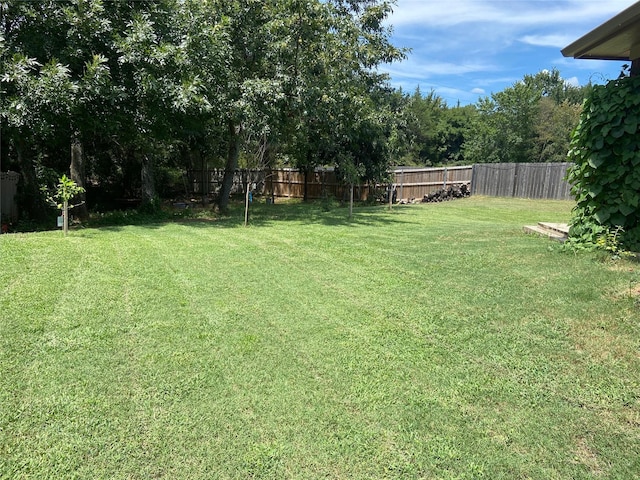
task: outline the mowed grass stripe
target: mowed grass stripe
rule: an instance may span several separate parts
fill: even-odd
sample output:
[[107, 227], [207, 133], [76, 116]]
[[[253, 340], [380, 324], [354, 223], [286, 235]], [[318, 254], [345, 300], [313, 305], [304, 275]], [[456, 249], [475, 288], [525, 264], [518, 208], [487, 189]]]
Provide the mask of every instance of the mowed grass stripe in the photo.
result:
[[[303, 322], [307, 318], [305, 310], [299, 308], [299, 304], [295, 303], [298, 305], [297, 309], [299, 314], [297, 317], [299, 322]], [[360, 362], [353, 361], [349, 361], [348, 366], [351, 368], [356, 368]], [[264, 354], [261, 358], [261, 362], [267, 365], [269, 364], [268, 359]], [[257, 337], [256, 335], [250, 335], [247, 340], [251, 342], [255, 342]], [[349, 392], [345, 392], [341, 395], [343, 396], [342, 402], [349, 401], [344, 399], [346, 398], [348, 399]], [[283, 349], [284, 352], [291, 351], [291, 345], [286, 345]], [[303, 349], [302, 353], [309, 349], [309, 342], [303, 345], [304, 349]], [[353, 423], [354, 416], [353, 413], [346, 418], [351, 419], [349, 423]], [[248, 321], [256, 322], [260, 323], [260, 317], [250, 321], [248, 318]], [[334, 410], [339, 411], [340, 409], [340, 405], [334, 405]], [[283, 335], [278, 335], [282, 338], [286, 338], [287, 334], [285, 330]], [[344, 323], [349, 320], [343, 318], [339, 320]], [[300, 353], [296, 353], [297, 358], [301, 358]], [[267, 284], [263, 284], [258, 281], [258, 285], [269, 285]], [[280, 367], [276, 372], [282, 370], [282, 364]], [[279, 358], [281, 363], [282, 363], [281, 353]], [[275, 302], [279, 303], [276, 295]], [[265, 398], [269, 398], [269, 395], [264, 395]], [[360, 375], [356, 375], [355, 378], [361, 377]], [[277, 329], [275, 330], [279, 333], [282, 333]], [[277, 379], [270, 379], [273, 381], [277, 381]], [[273, 262], [269, 262], [270, 265], [273, 265]], [[271, 344], [273, 342], [267, 342], [267, 344]], [[278, 345], [278, 342], [276, 342], [276, 349]], [[324, 359], [325, 363], [328, 359]], [[308, 368], [308, 365], [304, 366]], [[327, 387], [325, 384], [325, 390]], [[295, 280], [297, 284], [297, 280], [293, 279]], [[344, 377], [344, 372], [342, 374]], [[275, 273], [277, 274], [277, 270]], [[297, 350], [293, 350], [294, 352]], [[247, 386], [244, 387], [247, 388]]]
[[[312, 211], [311, 222], [298, 205], [255, 212], [257, 227], [240, 228], [230, 223], [187, 225], [175, 224], [75, 232], [65, 240], [57, 236], [43, 259], [62, 253], [82, 264], [72, 274], [92, 286], [84, 288], [36, 261], [65, 303], [52, 308], [15, 286], [39, 280], [15, 261], [8, 276], [14, 286], [1, 290], [36, 303], [32, 310], [49, 312], [36, 330], [17, 308], [4, 345], [39, 343], [47, 347], [1, 355], [2, 366], [18, 366], [17, 373], [0, 378], [0, 385], [16, 396], [23, 385], [29, 386], [17, 400], [0, 404], [0, 471], [8, 477], [177, 478], [517, 478], [554, 478], [627, 477], [636, 471], [640, 442], [634, 422], [638, 414], [638, 323], [633, 298], [621, 294], [637, 275], [634, 264], [610, 266], [591, 257], [560, 254], [545, 240], [520, 234], [521, 224], [535, 216], [531, 202], [472, 199], [442, 205], [409, 207], [389, 213], [379, 209], [359, 209], [350, 223], [341, 209], [329, 212]], [[568, 215], [568, 204], [541, 202], [545, 221]], [[21, 247], [12, 241], [10, 249], [21, 257]], [[492, 237], [493, 225], [503, 233]]]
[[[257, 348], [259, 354], [259, 364], [250, 366], [248, 380], [238, 386], [238, 390], [246, 395], [251, 392], [257, 391], [253, 397], [267, 399], [271, 398], [270, 389], [279, 382], [278, 373], [282, 374], [283, 368], [288, 363], [283, 356], [290, 352], [294, 354], [293, 359], [298, 363], [300, 356], [291, 349], [291, 345], [283, 345], [287, 332], [274, 330], [272, 324], [267, 323], [268, 331], [273, 334], [265, 338], [264, 320], [258, 311], [254, 311], [251, 305], [251, 299], [256, 292], [249, 289], [247, 297], [236, 299], [239, 312], [229, 321], [236, 320], [232, 325], [232, 334], [226, 337], [227, 342], [237, 337], [242, 349], [247, 353]], [[305, 312], [299, 305], [295, 307], [300, 316], [300, 320], [304, 322]], [[300, 382], [300, 371], [305, 372], [306, 366], [303, 370], [297, 369], [293, 372], [296, 382]], [[279, 413], [291, 415], [291, 404]], [[275, 350], [275, 359], [272, 365], [270, 352]], [[247, 375], [247, 371], [237, 372], [235, 376]], [[297, 428], [298, 422], [291, 423], [285, 423]], [[241, 295], [244, 286], [237, 285]], [[248, 315], [240, 315], [243, 310]], [[230, 268], [237, 267], [233, 263]], [[339, 409], [339, 404], [333, 408]], [[225, 355], [229, 356], [230, 352]], [[307, 386], [306, 390], [310, 390]]]

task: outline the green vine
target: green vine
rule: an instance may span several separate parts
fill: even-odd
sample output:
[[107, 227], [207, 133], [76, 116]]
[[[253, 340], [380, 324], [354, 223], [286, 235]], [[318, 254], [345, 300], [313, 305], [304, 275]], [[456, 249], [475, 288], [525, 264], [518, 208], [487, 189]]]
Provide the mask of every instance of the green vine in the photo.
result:
[[640, 77], [621, 77], [602, 86], [595, 86], [584, 104], [579, 124], [573, 133], [568, 159], [574, 163], [567, 177], [572, 186], [572, 193], [577, 200], [569, 234], [573, 243], [582, 243], [597, 246], [599, 239], [615, 231], [617, 242], [626, 249], [640, 252], [640, 151]]

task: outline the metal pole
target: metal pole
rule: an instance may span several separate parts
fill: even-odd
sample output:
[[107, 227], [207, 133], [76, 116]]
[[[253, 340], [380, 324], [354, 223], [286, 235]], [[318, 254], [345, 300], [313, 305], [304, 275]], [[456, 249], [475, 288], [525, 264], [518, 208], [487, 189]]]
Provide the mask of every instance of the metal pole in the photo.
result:
[[[1, 134], [2, 130], [1, 119], [1, 114], [0, 117], [0, 226], [1, 228], [2, 214], [2, 196], [3, 198], [2, 191], [2, 174], [1, 176], [2, 168], [1, 164], [2, 158], [2, 139]], [[0, 15], [1, 13], [4, 17], [4, 4], [0, 4]], [[2, 100], [0, 97], [0, 101]], [[0, 94], [1, 96], [1, 91]]]
[[1, 133], [2, 129], [1, 122], [1, 115], [0, 118], [0, 221], [1, 223], [2, 215], [2, 197], [3, 199], [2, 190], [2, 168], [1, 164], [2, 160], [2, 140]]

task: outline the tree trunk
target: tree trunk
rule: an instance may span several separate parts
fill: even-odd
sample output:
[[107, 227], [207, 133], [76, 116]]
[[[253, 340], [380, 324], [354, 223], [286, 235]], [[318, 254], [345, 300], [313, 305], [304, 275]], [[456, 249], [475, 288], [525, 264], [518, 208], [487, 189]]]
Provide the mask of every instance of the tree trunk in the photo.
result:
[[349, 204], [349, 219], [351, 219], [353, 215], [354, 192], [354, 186], [352, 182], [350, 185], [349, 193], [350, 197]]
[[226, 211], [228, 208], [229, 198], [233, 184], [233, 180], [235, 172], [238, 167], [238, 163], [240, 147], [240, 137], [241, 127], [230, 120], [228, 124], [228, 133], [229, 137], [228, 142], [228, 149], [224, 175], [218, 198], [218, 206], [221, 211]]
[[[70, 178], [80, 187], [86, 190], [86, 180], [83, 146], [78, 132], [73, 132], [71, 139], [71, 151], [70, 174]], [[86, 203], [86, 194], [84, 192], [78, 195], [80, 204], [75, 207], [74, 212], [79, 219], [83, 221], [88, 220], [88, 209]]]
[[303, 195], [303, 202], [308, 202], [308, 168], [306, 165], [303, 170], [304, 174]]
[[199, 191], [196, 193], [200, 193], [202, 197], [202, 204], [204, 208], [208, 205], [209, 185], [208, 163], [202, 154], [199, 148], [190, 148], [188, 155], [190, 168], [194, 171], [200, 171], [199, 178], [195, 177], [193, 179], [199, 183]]
[[148, 206], [154, 206], [156, 199], [156, 192], [152, 158], [144, 152], [141, 156], [141, 184], [142, 204]]
[[69, 210], [68, 206], [68, 202], [66, 199], [63, 203], [63, 208], [62, 212], [63, 218], [63, 228], [64, 236], [67, 236], [68, 228], [68, 214]]

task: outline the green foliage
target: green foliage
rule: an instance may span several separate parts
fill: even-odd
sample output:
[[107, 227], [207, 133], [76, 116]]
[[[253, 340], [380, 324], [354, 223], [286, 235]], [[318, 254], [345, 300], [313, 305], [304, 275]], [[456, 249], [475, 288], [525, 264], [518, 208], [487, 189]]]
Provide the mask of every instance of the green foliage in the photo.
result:
[[401, 160], [401, 165], [420, 165], [427, 166], [460, 163], [464, 161], [462, 146], [469, 135], [477, 110], [474, 106], [462, 106], [449, 107], [444, 100], [432, 90], [424, 96], [418, 87], [414, 93], [406, 98], [405, 114], [406, 118], [404, 127], [407, 146]]
[[340, 207], [340, 203], [333, 195], [325, 194], [321, 199], [319, 203], [321, 208], [323, 212], [329, 212], [336, 208]]
[[62, 211], [63, 221], [63, 227], [64, 235], [67, 235], [69, 223], [69, 210], [75, 207], [83, 204], [83, 202], [78, 205], [70, 205], [69, 202], [76, 196], [85, 192], [84, 188], [79, 186], [72, 180], [67, 177], [63, 174], [53, 192], [48, 192], [45, 186], [43, 189], [49, 202]]
[[510, 87], [478, 102], [478, 117], [472, 125], [470, 134], [464, 146], [465, 160], [469, 163], [563, 161], [568, 150], [570, 133], [578, 122], [578, 106], [591, 87], [574, 87], [566, 83], [557, 70], [540, 72], [535, 75], [526, 75], [522, 81], [517, 82]]
[[73, 205], [67, 204], [76, 196], [85, 192], [84, 188], [80, 187], [72, 180], [67, 177], [64, 173], [53, 191], [51, 191], [45, 187], [43, 190], [47, 196], [47, 200], [53, 205], [62, 211], [65, 206], [70, 209], [78, 205]]
[[579, 121], [582, 102], [576, 103], [572, 103], [567, 100], [557, 103], [548, 97], [543, 97], [538, 104], [538, 115], [534, 126], [536, 146], [537, 161], [542, 162], [565, 162], [567, 159], [567, 153], [570, 148], [571, 135]]
[[583, 249], [590, 250], [594, 249], [600, 237], [606, 234], [607, 230], [604, 226], [585, 218], [580, 221], [576, 221], [574, 216], [574, 221], [571, 223], [569, 231], [569, 237], [565, 245], [570, 248], [578, 250]]
[[638, 136], [638, 128], [640, 124], [640, 77], [622, 77], [603, 86], [595, 86], [585, 102], [578, 126], [573, 133], [569, 158], [575, 164], [568, 173], [568, 179], [572, 184], [572, 193], [576, 196], [577, 203], [572, 221], [577, 241], [594, 241], [594, 237], [606, 231], [620, 232], [620, 241], [626, 248], [636, 251], [640, 250], [640, 169], [640, 140]]
[[581, 222], [575, 222], [570, 226], [569, 237], [566, 242], [562, 245], [561, 249], [565, 251], [577, 252], [580, 251], [599, 251], [606, 255], [609, 259], [616, 260], [633, 256], [621, 242], [621, 237], [624, 231], [620, 226], [613, 228], [604, 226], [593, 221], [589, 221], [585, 219]]
[[612, 259], [617, 260], [625, 256], [630, 256], [631, 254], [622, 246], [620, 239], [623, 229], [619, 226], [614, 229], [609, 229], [599, 236], [596, 242], [596, 247], [610, 255]]
[[[376, 65], [402, 59], [405, 53], [391, 44], [391, 28], [385, 23], [394, 2], [383, 0], [265, 0], [165, 0], [126, 2], [71, 0], [64, 2], [4, 2], [1, 6], [3, 30], [0, 69], [3, 97], [0, 109], [3, 142], [9, 145], [11, 166], [39, 188], [35, 173], [28, 177], [26, 169], [44, 167], [67, 171], [70, 139], [84, 146], [84, 164], [71, 174], [83, 185], [86, 173], [100, 186], [119, 184], [128, 197], [139, 196], [151, 203], [157, 193], [155, 172], [177, 167], [182, 169], [199, 168], [188, 160], [197, 157], [210, 164], [225, 162], [231, 174], [238, 165], [238, 152], [243, 150], [245, 139], [266, 137], [270, 151], [281, 153], [299, 167], [310, 168], [319, 164], [333, 165], [338, 156], [350, 155], [368, 179], [379, 178], [390, 162], [389, 140], [396, 131], [387, 76], [377, 73]], [[227, 201], [231, 182], [224, 182], [218, 201]]]

